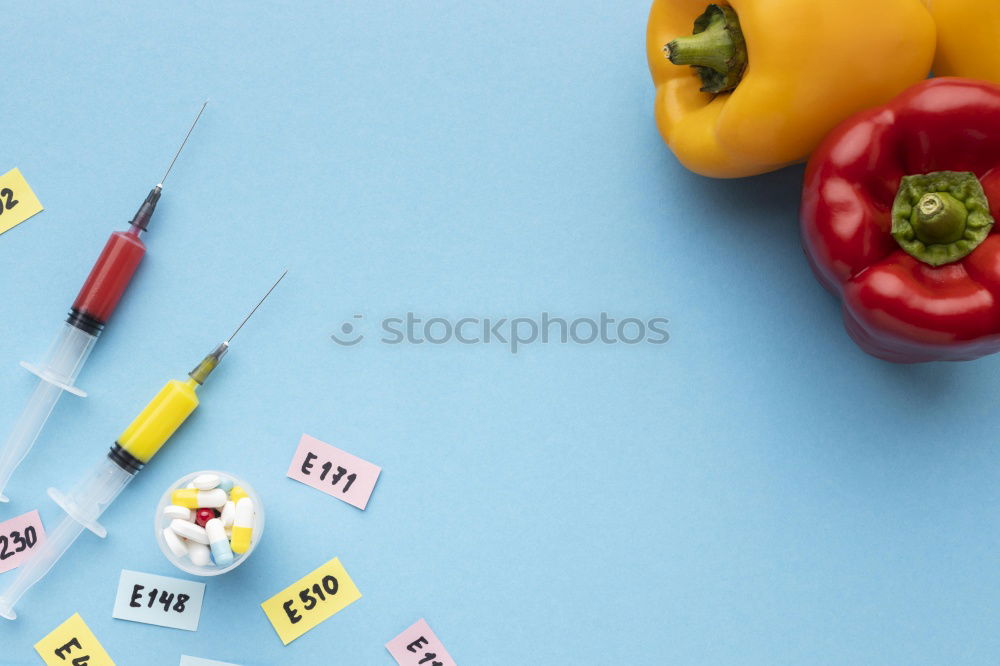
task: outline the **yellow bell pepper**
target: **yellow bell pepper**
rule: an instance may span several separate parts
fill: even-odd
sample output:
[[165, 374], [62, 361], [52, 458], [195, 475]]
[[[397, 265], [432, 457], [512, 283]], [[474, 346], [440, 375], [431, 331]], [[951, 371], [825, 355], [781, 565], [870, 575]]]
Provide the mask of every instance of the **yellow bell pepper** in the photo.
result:
[[686, 168], [705, 176], [729, 178], [759, 174], [804, 160], [834, 126], [857, 111], [887, 102], [927, 75], [934, 55], [935, 26], [921, 0], [733, 0], [706, 8], [705, 0], [654, 0], [647, 29], [647, 57], [656, 88], [655, 111], [657, 124], [665, 141]]
[[1000, 51], [997, 47], [997, 40], [1000, 35], [1000, 0], [924, 0], [937, 26], [937, 51], [933, 67], [936, 76], [957, 76], [980, 79], [1000, 83]]

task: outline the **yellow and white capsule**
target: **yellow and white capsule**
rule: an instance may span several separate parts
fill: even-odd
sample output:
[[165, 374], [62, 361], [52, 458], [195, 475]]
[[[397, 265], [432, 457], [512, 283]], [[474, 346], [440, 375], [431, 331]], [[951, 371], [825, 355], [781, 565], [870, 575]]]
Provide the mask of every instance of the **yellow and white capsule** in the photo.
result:
[[225, 491], [221, 489], [201, 490], [194, 488], [175, 489], [171, 496], [171, 504], [191, 509], [204, 508], [222, 508], [226, 503], [228, 499]]
[[254, 514], [254, 507], [253, 500], [248, 497], [243, 497], [236, 502], [236, 512], [232, 532], [231, 548], [234, 553], [238, 554], [242, 554], [248, 551], [250, 547], [253, 532]]
[[229, 499], [234, 502], [238, 502], [240, 499], [249, 497], [248, 493], [240, 486], [234, 486], [229, 493]]

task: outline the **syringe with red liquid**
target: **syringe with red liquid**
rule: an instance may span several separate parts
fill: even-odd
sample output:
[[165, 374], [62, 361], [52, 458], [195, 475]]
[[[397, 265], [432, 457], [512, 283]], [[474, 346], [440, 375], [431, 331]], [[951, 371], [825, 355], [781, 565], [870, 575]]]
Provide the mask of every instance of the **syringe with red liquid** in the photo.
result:
[[112, 234], [75, 300], [61, 332], [51, 347], [44, 363], [37, 365], [22, 361], [20, 365], [40, 378], [37, 386], [0, 451], [0, 502], [8, 502], [4, 491], [13, 473], [32, 447], [62, 393], [66, 391], [82, 397], [87, 396], [74, 383], [101, 332], [123, 295], [146, 251], [139, 234], [146, 230], [161, 195], [163, 184], [206, 107], [205, 101], [159, 183], [153, 187], [131, 221], [128, 231], [117, 231]]

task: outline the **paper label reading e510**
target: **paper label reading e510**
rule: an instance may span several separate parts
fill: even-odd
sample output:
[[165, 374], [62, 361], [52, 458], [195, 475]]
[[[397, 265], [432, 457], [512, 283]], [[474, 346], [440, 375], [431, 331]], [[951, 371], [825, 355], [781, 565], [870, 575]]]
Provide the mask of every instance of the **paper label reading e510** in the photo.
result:
[[362, 595], [338, 559], [334, 558], [264, 602], [261, 606], [282, 642], [286, 645], [360, 598]]

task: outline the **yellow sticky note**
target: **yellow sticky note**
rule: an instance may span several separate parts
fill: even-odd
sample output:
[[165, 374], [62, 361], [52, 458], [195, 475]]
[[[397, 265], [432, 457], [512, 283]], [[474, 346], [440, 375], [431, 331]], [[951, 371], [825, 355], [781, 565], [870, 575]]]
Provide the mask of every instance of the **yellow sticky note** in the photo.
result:
[[17, 167], [0, 176], [0, 233], [3, 233], [43, 210], [43, 207]]
[[76, 613], [35, 644], [35, 649], [48, 666], [68, 666], [72, 665], [101, 666], [116, 666], [114, 662], [78, 613]]
[[361, 594], [338, 558], [334, 558], [264, 602], [261, 606], [282, 642], [286, 645], [360, 598]]

